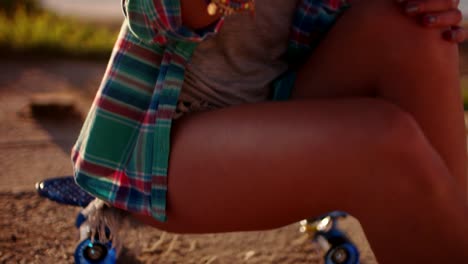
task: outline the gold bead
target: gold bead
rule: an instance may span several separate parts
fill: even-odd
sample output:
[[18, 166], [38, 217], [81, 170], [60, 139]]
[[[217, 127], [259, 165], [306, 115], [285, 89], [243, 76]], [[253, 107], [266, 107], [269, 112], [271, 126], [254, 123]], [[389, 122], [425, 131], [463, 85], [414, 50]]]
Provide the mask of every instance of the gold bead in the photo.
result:
[[217, 14], [218, 9], [216, 4], [214, 3], [210, 3], [207, 8], [207, 11], [209, 15], [213, 16]]

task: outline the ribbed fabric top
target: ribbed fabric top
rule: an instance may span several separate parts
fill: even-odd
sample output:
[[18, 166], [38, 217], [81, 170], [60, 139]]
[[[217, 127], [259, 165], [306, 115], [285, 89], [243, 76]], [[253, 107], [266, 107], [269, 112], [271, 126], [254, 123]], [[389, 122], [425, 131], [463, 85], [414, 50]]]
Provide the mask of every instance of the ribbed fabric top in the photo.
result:
[[270, 92], [271, 82], [287, 70], [288, 65], [284, 59], [284, 55], [287, 49], [291, 28], [292, 21], [297, 4], [297, 0], [256, 0], [256, 13], [255, 18], [246, 13], [234, 15], [226, 18], [223, 26], [219, 33], [199, 44], [186, 71], [185, 82], [183, 86], [180, 99], [184, 101], [204, 101], [217, 107], [262, 101], [266, 100]]

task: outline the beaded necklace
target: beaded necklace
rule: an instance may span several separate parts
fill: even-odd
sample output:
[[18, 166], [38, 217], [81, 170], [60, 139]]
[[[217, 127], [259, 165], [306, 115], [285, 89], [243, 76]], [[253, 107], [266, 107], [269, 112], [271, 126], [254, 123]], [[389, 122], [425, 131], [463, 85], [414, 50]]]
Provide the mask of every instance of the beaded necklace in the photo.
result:
[[247, 11], [253, 14], [255, 10], [255, 5], [254, 0], [205, 0], [207, 4], [207, 11], [209, 15], [213, 16], [217, 14], [230, 15], [236, 13], [245, 12]]

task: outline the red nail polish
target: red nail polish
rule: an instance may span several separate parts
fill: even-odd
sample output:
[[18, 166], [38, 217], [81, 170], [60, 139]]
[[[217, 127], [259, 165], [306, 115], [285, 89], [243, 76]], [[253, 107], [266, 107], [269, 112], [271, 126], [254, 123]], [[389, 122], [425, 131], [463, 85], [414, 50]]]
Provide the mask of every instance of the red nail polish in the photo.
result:
[[424, 25], [431, 25], [436, 23], [437, 19], [437, 17], [432, 15], [426, 15], [425, 17], [424, 15], [422, 21]]

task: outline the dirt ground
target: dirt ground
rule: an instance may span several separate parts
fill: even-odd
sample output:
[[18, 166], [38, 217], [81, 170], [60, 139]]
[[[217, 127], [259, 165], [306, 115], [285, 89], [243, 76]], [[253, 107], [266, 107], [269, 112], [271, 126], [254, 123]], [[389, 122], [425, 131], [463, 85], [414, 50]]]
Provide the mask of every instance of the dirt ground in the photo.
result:
[[[105, 64], [84, 62], [46, 61], [27, 62], [3, 61], [0, 65], [0, 246], [0, 263], [73, 263], [73, 254], [78, 235], [73, 225], [78, 208], [61, 206], [37, 196], [34, 192], [34, 183], [45, 178], [72, 174], [69, 158], [69, 150], [79, 131], [82, 122], [105, 68]], [[147, 227], [130, 225], [124, 231], [124, 249], [118, 262], [123, 263], [303, 263], [320, 263], [320, 252], [302, 235], [298, 233], [298, 223], [278, 229], [269, 231], [222, 234], [192, 235], [181, 235], [171, 234]], [[343, 224], [356, 242], [364, 248], [362, 255], [362, 263], [376, 263], [357, 224], [353, 220]], [[38, 107], [32, 115], [31, 105], [41, 105], [50, 101], [61, 102], [62, 107], [54, 108], [48, 112]], [[66, 107], [72, 104], [75, 110]]]
[[[118, 263], [189, 263], [193, 264], [238, 263], [252, 263], [256, 264], [271, 263], [285, 263], [289, 264], [304, 263], [320, 263], [319, 253], [314, 245], [308, 241], [306, 237], [298, 233], [298, 225], [291, 225], [283, 228], [270, 231], [242, 233], [195, 235], [181, 235], [171, 234], [147, 227], [129, 225], [124, 232], [124, 248]], [[73, 263], [73, 254], [78, 235], [73, 226], [77, 208], [60, 206], [40, 198], [32, 192], [17, 193], [3, 192], [0, 196], [0, 224], [2, 231], [0, 235], [0, 263]], [[362, 263], [373, 263], [371, 255], [367, 252]]]

